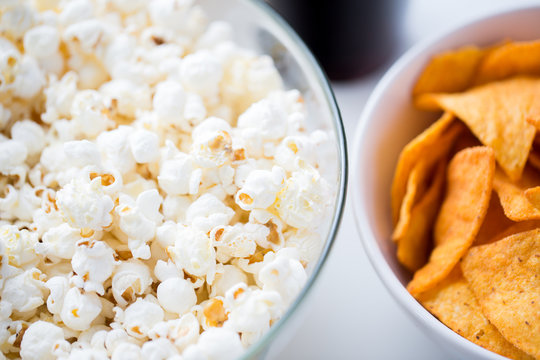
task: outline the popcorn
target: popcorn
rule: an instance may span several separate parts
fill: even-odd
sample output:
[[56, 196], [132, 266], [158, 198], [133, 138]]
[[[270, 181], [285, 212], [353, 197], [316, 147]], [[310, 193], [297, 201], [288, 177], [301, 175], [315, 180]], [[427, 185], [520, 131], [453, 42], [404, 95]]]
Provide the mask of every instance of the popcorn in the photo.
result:
[[178, 277], [176, 278], [172, 277], [162, 281], [157, 288], [157, 298], [162, 308], [169, 312], [181, 315], [185, 313], [197, 303], [197, 298], [194, 290], [192, 286], [188, 281]]
[[148, 267], [143, 263], [135, 259], [131, 259], [120, 264], [115, 271], [112, 281], [112, 291], [114, 298], [120, 306], [124, 306], [135, 300], [136, 295], [142, 295], [153, 282]]
[[0, 88], [0, 184], [0, 298], [0, 358], [87, 359], [237, 359], [279, 319], [301, 289], [323, 243], [318, 232], [332, 195], [324, 177], [334, 178], [329, 171], [336, 154], [327, 131], [306, 132], [309, 115], [300, 91], [286, 90], [271, 57], [235, 45], [232, 25], [223, 21], [209, 22], [196, 0], [120, 0], [24, 1], [6, 0], [0, 13]]
[[80, 289], [73, 287], [66, 292], [60, 314], [61, 319], [66, 326], [74, 330], [82, 331], [90, 328], [91, 324], [97, 317], [100, 313], [102, 309], [102, 304], [99, 298], [95, 293], [83, 292]]
[[37, 58], [43, 58], [53, 56], [58, 50], [60, 42], [60, 38], [58, 30], [54, 27], [49, 25], [42, 25], [33, 28], [26, 32], [24, 36], [23, 45], [26, 53]]
[[29, 326], [24, 333], [21, 343], [21, 349], [20, 354], [23, 359], [34, 360], [44, 360], [55, 359], [60, 355], [67, 354], [70, 349], [70, 345], [64, 338], [64, 334], [61, 328], [45, 321], [36, 321]]
[[272, 171], [260, 170], [255, 170], [250, 173], [246, 179], [241, 189], [236, 193], [235, 200], [238, 205], [244, 210], [265, 209], [272, 205], [276, 201], [277, 195], [281, 190], [285, 182], [285, 172], [281, 167], [273, 166]]
[[71, 261], [73, 270], [76, 274], [72, 279], [73, 283], [82, 288], [87, 292], [94, 291], [100, 295], [104, 294], [103, 284], [112, 274], [115, 263], [113, 255], [113, 250], [105, 243], [101, 241], [91, 241], [83, 241], [79, 243]]
[[38, 154], [45, 146], [44, 133], [43, 129], [36, 123], [30, 120], [17, 121], [19, 122], [14, 123], [11, 129], [11, 135], [13, 140], [19, 141], [26, 146], [27, 154], [30, 156]]
[[99, 230], [110, 225], [112, 221], [110, 213], [114, 206], [112, 199], [105, 194], [99, 178], [89, 181], [77, 177], [57, 192], [56, 202], [66, 222], [72, 226], [82, 229]]
[[114, 320], [121, 322], [124, 328], [130, 336], [132, 336], [138, 339], [142, 339], [146, 337], [149, 331], [158, 323], [163, 320], [164, 313], [159, 305], [149, 300], [148, 295], [146, 299], [139, 298], [132, 304], [127, 307], [125, 312], [118, 308], [116, 308], [117, 315]]

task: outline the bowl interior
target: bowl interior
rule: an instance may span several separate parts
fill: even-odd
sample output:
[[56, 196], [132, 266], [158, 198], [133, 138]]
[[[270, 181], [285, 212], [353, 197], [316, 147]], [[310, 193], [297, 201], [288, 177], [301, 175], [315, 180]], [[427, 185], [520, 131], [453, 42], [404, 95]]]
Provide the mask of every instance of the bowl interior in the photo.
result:
[[[362, 115], [354, 143], [353, 177], [351, 181], [356, 222], [369, 257], [379, 275], [391, 293], [417, 320], [461, 346], [481, 349], [456, 335], [423, 309], [406, 291], [404, 287], [412, 275], [397, 262], [395, 246], [391, 240], [392, 225], [390, 207], [390, 188], [396, 163], [401, 149], [441, 114], [421, 112], [413, 108], [411, 101], [411, 94], [415, 81], [433, 54], [471, 44], [483, 46], [499, 42], [506, 39], [521, 40], [540, 39], [540, 6], [513, 10], [489, 16], [428, 40], [409, 50], [387, 73], [379, 83], [370, 98]], [[477, 354], [481, 358], [502, 358], [492, 353], [484, 351]]]

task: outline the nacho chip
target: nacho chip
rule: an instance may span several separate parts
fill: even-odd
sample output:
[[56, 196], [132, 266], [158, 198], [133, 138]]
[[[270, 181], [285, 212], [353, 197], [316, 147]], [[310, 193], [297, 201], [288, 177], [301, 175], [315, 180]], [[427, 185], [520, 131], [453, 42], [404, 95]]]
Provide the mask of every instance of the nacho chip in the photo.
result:
[[492, 184], [495, 167], [494, 153], [489, 147], [474, 147], [462, 151], [456, 154], [448, 166], [447, 179], [447, 191], [436, 221], [434, 231], [434, 238], [435, 246], [427, 264], [415, 273], [413, 278], [407, 287], [410, 293], [415, 296], [432, 288], [447, 276], [474, 241], [487, 211], [492, 190]]
[[435, 161], [439, 153], [444, 153], [449, 149], [459, 132], [463, 128], [461, 124], [452, 125], [454, 117], [446, 112], [443, 116], [422, 133], [405, 146], [400, 155], [396, 168], [392, 185], [391, 194], [392, 218], [395, 226], [398, 221], [400, 212], [401, 204], [406, 193], [408, 179], [413, 168], [420, 158], [429, 157]]
[[475, 81], [476, 84], [482, 84], [518, 75], [540, 75], [540, 41], [537, 40], [533, 41], [511, 42], [498, 47], [489, 52], [484, 58], [478, 68]]
[[424, 159], [421, 159], [413, 168], [408, 179], [407, 184], [406, 192], [401, 205], [399, 219], [391, 238], [396, 242], [406, 232], [410, 224], [411, 218], [411, 212], [412, 208], [424, 194], [427, 185], [426, 182], [429, 169]]
[[496, 236], [512, 226], [516, 223], [508, 219], [504, 212], [497, 194], [494, 190], [492, 194], [487, 212], [483, 222], [474, 241], [473, 245], [480, 245], [492, 242]]
[[437, 167], [432, 183], [427, 191], [418, 204], [413, 207], [410, 218], [410, 222], [401, 236], [397, 239], [397, 258], [407, 269], [414, 272], [426, 263], [431, 243], [431, 233], [433, 225], [441, 199], [446, 171], [446, 161], [440, 161]]
[[506, 339], [517, 347], [536, 358], [540, 358], [540, 228], [527, 232], [516, 234], [491, 244], [471, 248], [461, 263], [463, 273], [482, 308], [484, 314]]
[[489, 350], [504, 356], [514, 359], [534, 359], [518, 349], [505, 339], [493, 325], [487, 320], [483, 314], [479, 304], [467, 284], [458, 265], [454, 269], [447, 278], [433, 289], [421, 295], [419, 300], [423, 306], [447, 326], [455, 332], [469, 340]]
[[535, 208], [540, 209], [540, 186], [537, 186], [530, 188], [525, 191], [524, 194], [527, 199]]
[[498, 195], [505, 214], [508, 218], [514, 221], [523, 221], [527, 220], [540, 219], [540, 209], [538, 209], [531, 204], [525, 195], [525, 190], [540, 184], [540, 173], [528, 166], [523, 173], [522, 178], [516, 182], [512, 182], [501, 170], [497, 168], [493, 183], [493, 187]]
[[427, 65], [417, 81], [413, 90], [413, 97], [424, 93], [437, 92], [455, 92], [467, 89], [471, 83], [477, 69], [484, 54], [484, 51], [474, 46], [467, 46], [456, 50], [445, 52], [434, 56]]
[[527, 221], [515, 222], [515, 223], [500, 233], [494, 236], [490, 241], [486, 242], [486, 244], [492, 243], [503, 239], [512, 235], [540, 228], [540, 220], [529, 220]]
[[440, 108], [453, 113], [462, 120], [483, 144], [490, 147], [494, 150], [496, 160], [512, 180], [519, 179], [526, 162], [536, 131], [535, 127], [528, 123], [526, 119], [540, 119], [540, 79], [516, 78], [478, 87], [461, 94], [423, 94], [418, 99], [418, 105], [423, 108]]

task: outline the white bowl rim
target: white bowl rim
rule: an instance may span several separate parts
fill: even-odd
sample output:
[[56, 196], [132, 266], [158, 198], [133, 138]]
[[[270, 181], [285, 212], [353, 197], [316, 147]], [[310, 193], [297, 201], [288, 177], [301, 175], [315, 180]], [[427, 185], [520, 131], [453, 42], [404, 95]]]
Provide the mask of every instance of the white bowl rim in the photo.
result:
[[367, 220], [368, 216], [365, 206], [365, 200], [359, 190], [365, 185], [361, 173], [363, 169], [357, 165], [362, 162], [360, 155], [362, 144], [369, 135], [368, 128], [368, 121], [372, 116], [387, 88], [391, 85], [398, 75], [412, 63], [414, 59], [423, 54], [440, 42], [445, 41], [456, 32], [465, 30], [478, 24], [522, 12], [540, 9], [540, 5], [527, 4], [523, 6], [516, 6], [492, 12], [487, 14], [467, 21], [435, 34], [420, 42], [405, 52], [390, 68], [379, 81], [370, 96], [362, 112], [354, 135], [353, 142], [350, 185], [351, 189], [354, 220], [364, 248], [373, 267], [385, 287], [396, 301], [416, 323], [446, 339], [451, 347], [455, 347], [474, 356], [485, 359], [502, 360], [506, 358], [482, 347], [457, 334], [441, 322], [411, 296], [390, 267], [380, 250], [371, 226]]

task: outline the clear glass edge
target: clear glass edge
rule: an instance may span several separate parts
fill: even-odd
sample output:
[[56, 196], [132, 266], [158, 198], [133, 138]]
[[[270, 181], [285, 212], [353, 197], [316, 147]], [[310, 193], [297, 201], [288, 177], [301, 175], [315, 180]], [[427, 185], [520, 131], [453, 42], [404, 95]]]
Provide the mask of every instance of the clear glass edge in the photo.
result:
[[270, 344], [280, 330], [292, 316], [302, 303], [312, 288], [327, 259], [336, 237], [344, 210], [347, 190], [348, 172], [348, 164], [347, 143], [343, 123], [336, 99], [328, 79], [319, 63], [305, 44], [296, 33], [277, 12], [261, 0], [240, 0], [248, 4], [285, 30], [294, 45], [298, 47], [300, 53], [311, 66], [311, 70], [324, 93], [326, 102], [329, 106], [333, 117], [332, 121], [338, 142], [339, 158], [340, 164], [339, 188], [337, 193], [333, 216], [326, 243], [322, 250], [318, 260], [303, 289], [286, 312], [269, 330], [259, 341], [249, 347], [240, 359], [251, 359], [263, 353], [265, 348]]

